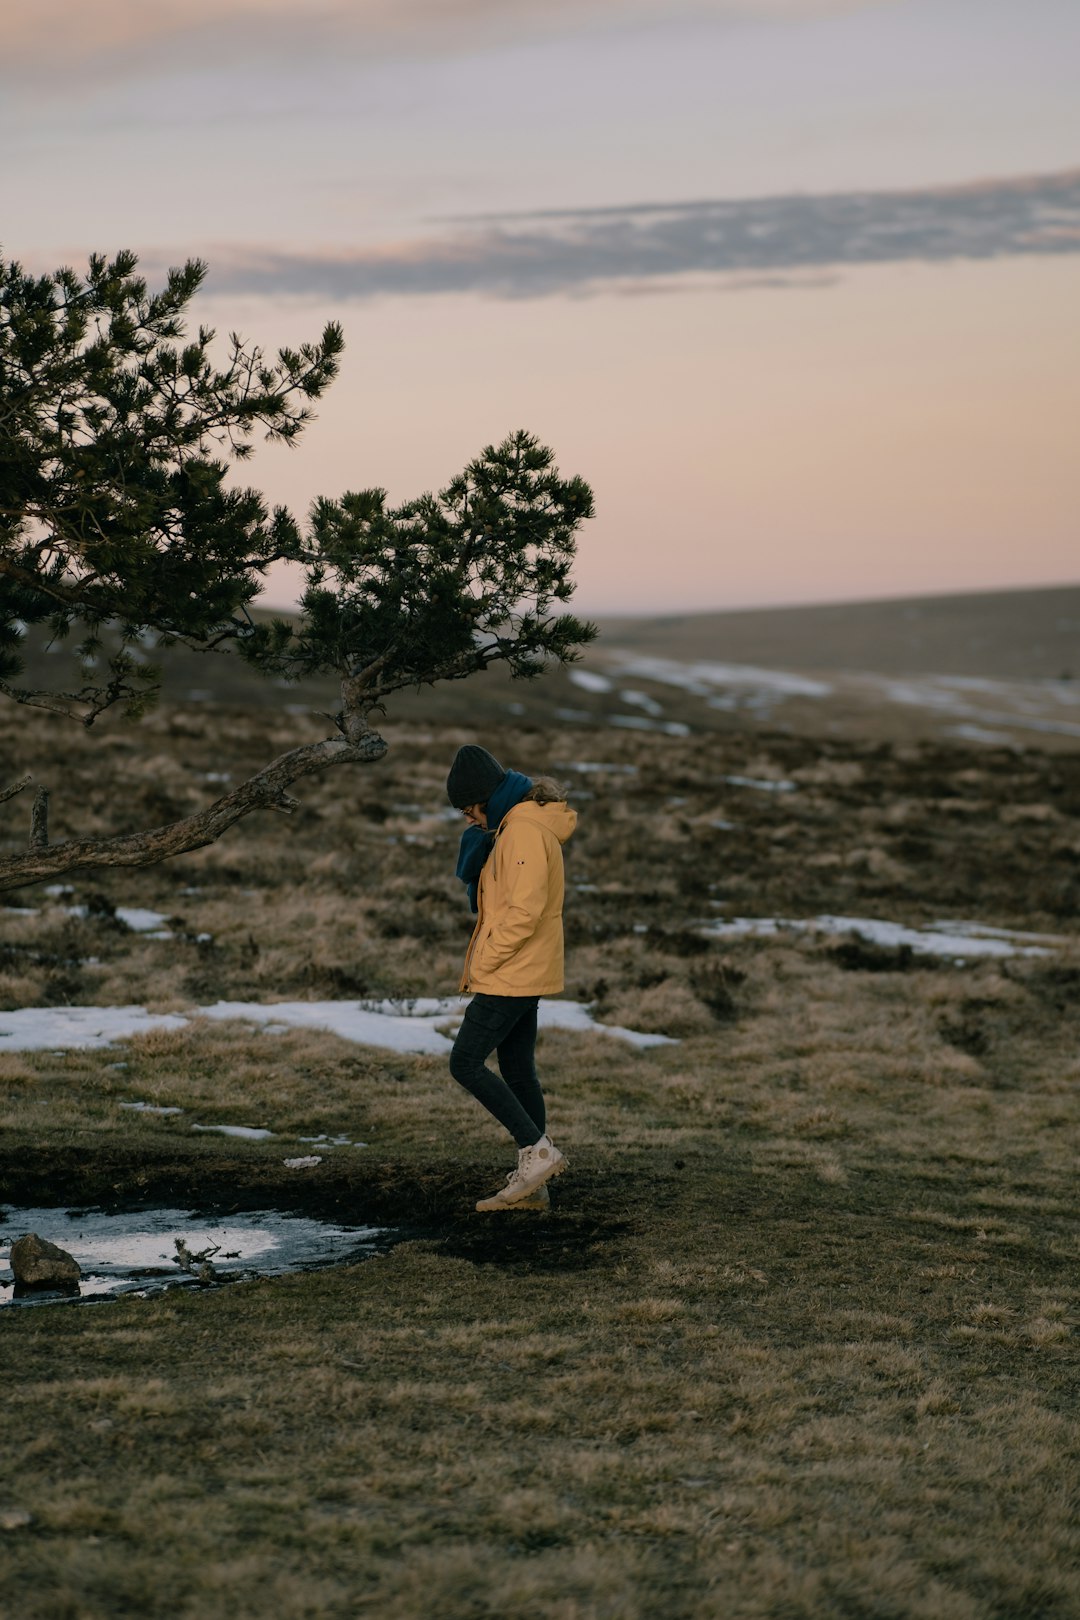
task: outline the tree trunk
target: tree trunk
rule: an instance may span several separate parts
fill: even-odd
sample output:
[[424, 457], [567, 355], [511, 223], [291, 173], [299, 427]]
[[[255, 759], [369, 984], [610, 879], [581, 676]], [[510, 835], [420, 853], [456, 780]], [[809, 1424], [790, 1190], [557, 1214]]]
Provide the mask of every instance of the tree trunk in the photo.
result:
[[[347, 703], [345, 712], [346, 734], [296, 748], [284, 754], [198, 814], [153, 830], [106, 839], [73, 840], [57, 845], [33, 844], [25, 853], [0, 860], [0, 893], [83, 867], [150, 865], [214, 842], [236, 822], [260, 807], [290, 811], [297, 804], [285, 791], [290, 784], [304, 776], [344, 763], [372, 764], [387, 753], [387, 743]], [[43, 823], [35, 823], [36, 836], [43, 836]]]

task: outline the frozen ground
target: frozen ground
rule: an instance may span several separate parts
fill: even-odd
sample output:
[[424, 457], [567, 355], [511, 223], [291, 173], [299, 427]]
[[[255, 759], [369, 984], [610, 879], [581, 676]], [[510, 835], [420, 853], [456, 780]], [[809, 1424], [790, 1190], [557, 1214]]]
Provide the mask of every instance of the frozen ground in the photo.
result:
[[794, 696], [821, 698], [829, 696], [833, 688], [830, 683], [791, 672], [760, 668], [753, 666], [700, 661], [692, 663], [650, 656], [621, 656], [614, 650], [617, 671], [620, 676], [648, 680], [680, 688], [694, 695], [712, 699], [719, 693], [742, 692], [752, 697], [767, 696], [781, 697]]
[[27, 1008], [0, 1014], [0, 1052], [22, 1050], [64, 1050], [108, 1047], [116, 1041], [156, 1029], [179, 1030], [187, 1024], [187, 1018], [177, 1014], [152, 1014], [140, 1006], [100, 1007], [69, 1006], [50, 1008]]
[[[169, 920], [166, 914], [151, 909], [140, 907], [117, 906], [111, 915], [132, 932], [143, 934], [152, 939], [161, 940], [174, 938], [172, 930], [166, 926]], [[90, 913], [90, 908], [84, 904], [72, 904], [62, 903], [74, 892], [68, 885], [49, 885], [44, 892], [63, 914], [79, 918], [86, 918]], [[27, 916], [40, 915], [39, 907], [4, 907], [9, 914]], [[200, 934], [196, 937], [201, 941], [208, 940], [210, 934]]]
[[[30, 1008], [0, 1014], [0, 1052], [23, 1050], [62, 1050], [108, 1046], [120, 1039], [154, 1029], [181, 1029], [194, 1017], [260, 1023], [272, 1033], [298, 1027], [323, 1029], [360, 1044], [406, 1053], [448, 1054], [453, 1040], [448, 1032], [461, 1020], [468, 998], [451, 997], [393, 1001], [289, 1001], [270, 1003], [224, 1001], [195, 1009], [189, 1014], [154, 1014], [139, 1006], [109, 1008], [91, 1007]], [[543, 1000], [540, 1004], [540, 1028], [601, 1032], [642, 1048], [669, 1043], [670, 1038], [597, 1022], [587, 1006], [565, 1000]]]
[[[190, 1013], [152, 1013], [142, 1006], [29, 1008], [0, 1013], [0, 1051], [95, 1049], [154, 1029], [180, 1030], [193, 1018], [242, 1021], [261, 1026], [268, 1033], [280, 1033], [292, 1027], [325, 1030], [358, 1044], [404, 1053], [447, 1055], [469, 998], [462, 997], [406, 999], [256, 1002], [226, 1000], [193, 1009]], [[825, 914], [809, 918], [745, 916], [715, 919], [699, 924], [700, 933], [713, 938], [772, 937], [786, 932], [837, 936], [852, 935], [886, 948], [908, 947], [916, 954], [962, 961], [974, 958], [1045, 957], [1069, 943], [1063, 936], [1015, 931], [964, 920], [940, 921], [919, 929], [883, 919]], [[601, 1033], [642, 1048], [674, 1043], [671, 1037], [603, 1023], [594, 1018], [589, 1006], [567, 1000], [547, 999], [540, 1002], [539, 1027]], [[786, 788], [788, 784], [746, 782], [747, 786]]]
[[[990, 747], [1006, 745], [1028, 736], [1080, 738], [1080, 682], [1071, 679], [1007, 680], [970, 676], [925, 674], [898, 676], [853, 669], [831, 672], [827, 679], [787, 669], [647, 655], [607, 644], [589, 656], [596, 667], [574, 669], [570, 682], [601, 705], [603, 721], [612, 726], [670, 731], [693, 715], [693, 706], [742, 714], [767, 724], [774, 715], [785, 722], [804, 713], [817, 728], [833, 729], [839, 715], [881, 721], [891, 710], [903, 727], [923, 723], [939, 735]], [[602, 718], [596, 711], [566, 710], [559, 717], [582, 722]], [[618, 712], [627, 707], [646, 711], [635, 715]]]
[[943, 921], [919, 930], [881, 919], [823, 915], [807, 919], [747, 917], [714, 920], [701, 926], [702, 934], [718, 938], [768, 937], [787, 932], [842, 936], [851, 934], [885, 948], [909, 947], [916, 954], [945, 957], [958, 962], [975, 957], [1046, 956], [1069, 942], [1064, 937], [1011, 931], [970, 922]]

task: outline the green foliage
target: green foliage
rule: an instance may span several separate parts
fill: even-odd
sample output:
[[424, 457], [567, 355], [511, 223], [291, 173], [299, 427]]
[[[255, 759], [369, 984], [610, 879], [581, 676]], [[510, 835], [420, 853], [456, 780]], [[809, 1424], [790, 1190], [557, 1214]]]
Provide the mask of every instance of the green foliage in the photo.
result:
[[568, 661], [595, 633], [592, 627], [556, 608], [570, 598], [576, 529], [593, 511], [592, 493], [581, 478], [562, 479], [548, 449], [520, 430], [496, 447], [490, 445], [446, 489], [389, 509], [384, 490], [375, 489], [317, 501], [312, 509], [310, 542], [304, 552], [307, 580], [298, 627], [279, 621], [254, 631], [241, 650], [264, 668], [298, 676], [327, 671], [359, 679], [362, 702], [373, 704], [395, 688], [463, 677], [494, 662], [505, 662], [516, 676], [535, 676], [549, 656]]
[[[559, 607], [570, 598], [576, 530], [593, 511], [591, 490], [580, 478], [562, 479], [549, 451], [524, 431], [488, 448], [442, 491], [390, 509], [380, 489], [315, 500], [306, 531], [282, 508], [269, 512], [259, 491], [228, 485], [229, 462], [249, 456], [256, 426], [270, 439], [293, 443], [338, 369], [343, 333], [331, 322], [318, 344], [279, 350], [274, 364], [232, 334], [224, 370], [210, 360], [214, 332], [200, 326], [196, 340], [184, 342], [184, 312], [206, 273], [197, 260], [169, 272], [164, 292], [149, 294], [130, 252], [109, 261], [94, 256], [83, 279], [67, 268], [37, 279], [0, 260], [0, 691], [17, 700], [80, 713], [87, 724], [117, 701], [136, 714], [153, 698], [160, 675], [140, 649], [180, 640], [199, 649], [236, 650], [259, 670], [287, 678], [332, 671], [350, 682], [349, 703], [362, 713], [402, 686], [459, 678], [500, 660], [519, 676], [534, 676], [550, 656], [568, 661], [596, 632]], [[81, 690], [52, 694], [17, 689], [22, 638], [31, 624], [62, 640], [78, 625]], [[247, 610], [270, 563], [284, 558], [302, 563], [307, 575], [299, 622], [253, 623]]]
[[[230, 461], [248, 456], [256, 426], [270, 438], [292, 443], [311, 417], [310, 407], [336, 375], [344, 337], [332, 322], [318, 344], [280, 350], [273, 364], [232, 334], [223, 370], [209, 358], [215, 332], [201, 326], [196, 340], [184, 343], [183, 313], [204, 278], [205, 267], [196, 260], [169, 272], [164, 291], [150, 295], [130, 252], [110, 260], [94, 255], [84, 278], [67, 268], [36, 279], [15, 263], [0, 262], [0, 682], [18, 676], [23, 626], [40, 625], [62, 639], [77, 621], [86, 633], [82, 691], [58, 695], [86, 706], [88, 720], [119, 699], [139, 709], [154, 685], [155, 671], [131, 650], [141, 638], [212, 646], [247, 631], [246, 608], [270, 562], [298, 554], [300, 534], [287, 510], [268, 511], [258, 491], [226, 485]], [[108, 623], [119, 632], [119, 648], [101, 670], [99, 632]], [[25, 700], [42, 695], [21, 693], [5, 685], [8, 695]]]

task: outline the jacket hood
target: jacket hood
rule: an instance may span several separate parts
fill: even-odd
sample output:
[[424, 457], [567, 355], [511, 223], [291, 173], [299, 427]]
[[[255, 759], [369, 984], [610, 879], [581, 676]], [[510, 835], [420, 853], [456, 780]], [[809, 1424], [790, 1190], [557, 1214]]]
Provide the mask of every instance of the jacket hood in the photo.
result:
[[560, 844], [565, 844], [572, 834], [577, 824], [577, 813], [563, 801], [540, 804], [531, 800], [525, 800], [512, 807], [499, 825], [504, 826], [510, 819], [528, 819], [546, 828], [557, 838]]

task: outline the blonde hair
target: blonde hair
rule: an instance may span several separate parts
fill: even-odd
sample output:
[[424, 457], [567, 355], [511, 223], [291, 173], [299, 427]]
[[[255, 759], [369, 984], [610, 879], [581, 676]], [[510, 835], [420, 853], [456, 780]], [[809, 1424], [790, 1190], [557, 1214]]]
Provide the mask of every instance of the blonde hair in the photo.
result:
[[543, 804], [555, 802], [565, 802], [567, 795], [566, 791], [552, 778], [548, 776], [541, 776], [534, 779], [533, 786], [525, 796], [525, 800]]

